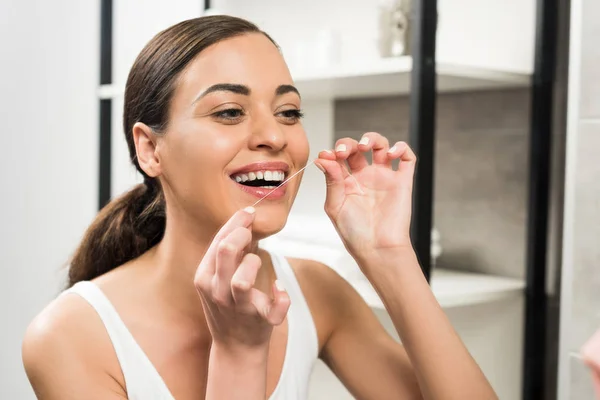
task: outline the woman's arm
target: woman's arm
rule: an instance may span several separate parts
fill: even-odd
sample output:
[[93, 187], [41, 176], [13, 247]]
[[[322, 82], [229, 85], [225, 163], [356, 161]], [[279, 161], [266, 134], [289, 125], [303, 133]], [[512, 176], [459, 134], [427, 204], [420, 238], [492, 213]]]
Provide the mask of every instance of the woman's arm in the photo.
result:
[[365, 260], [360, 263], [364, 271], [379, 271], [370, 276], [370, 280], [383, 302], [411, 361], [424, 398], [429, 399], [472, 399], [491, 400], [497, 398], [484, 375], [467, 350], [435, 298], [422, 272], [413, 249], [407, 248], [391, 251]]
[[413, 400], [422, 399], [419, 385], [409, 358], [403, 346], [386, 331], [372, 310], [351, 285], [330, 268], [320, 263], [310, 260], [293, 260], [298, 279], [318, 329], [322, 346], [319, 356], [349, 391], [355, 399], [362, 400]]
[[287, 293], [272, 285], [272, 298], [254, 287], [261, 261], [258, 255], [251, 253], [244, 254], [246, 248], [251, 245], [252, 239], [251, 227], [254, 219], [255, 210], [250, 207], [235, 213], [217, 234], [203, 258], [197, 270], [194, 280], [194, 284], [200, 296], [207, 322], [212, 338], [212, 344], [210, 353], [206, 395], [207, 400], [233, 399], [248, 400], [266, 398], [267, 359], [270, 339], [273, 327], [282, 323], [286, 316], [290, 303]]
[[[495, 393], [453, 329], [433, 295], [422, 273], [413, 250], [410, 238], [410, 230], [412, 207], [412, 193], [416, 156], [405, 142], [397, 142], [392, 148], [385, 137], [373, 132], [364, 134], [360, 142], [346, 137], [337, 141], [335, 152], [327, 151], [321, 152], [315, 164], [325, 173], [327, 188], [325, 211], [332, 221], [346, 247], [381, 297], [403, 343], [414, 369], [423, 397], [427, 399], [496, 399]], [[364, 152], [372, 151], [372, 163], [367, 162]], [[398, 160], [398, 169], [391, 168], [394, 160]], [[346, 161], [350, 170], [351, 177], [345, 167]]]
[[268, 347], [259, 348], [254, 350], [248, 349], [238, 352], [217, 345], [211, 347], [208, 372], [206, 399], [262, 399], [266, 397], [266, 382], [268, 351]]

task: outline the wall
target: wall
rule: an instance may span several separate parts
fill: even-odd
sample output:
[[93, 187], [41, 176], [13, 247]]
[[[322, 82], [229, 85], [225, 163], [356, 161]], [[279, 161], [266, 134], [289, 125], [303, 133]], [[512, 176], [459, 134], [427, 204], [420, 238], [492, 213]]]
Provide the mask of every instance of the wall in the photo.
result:
[[23, 369], [20, 354], [22, 336], [28, 323], [58, 292], [63, 284], [61, 268], [76, 245], [82, 233], [95, 214], [97, 201], [97, 104], [95, 92], [98, 75], [99, 1], [57, 0], [50, 2], [43, 0], [2, 0], [0, 4], [0, 45], [2, 52], [0, 91], [0, 117], [2, 121], [2, 141], [3, 147], [0, 170], [3, 193], [0, 210], [0, 266], [0, 315], [2, 319], [0, 334], [0, 399], [34, 399]]
[[[531, 71], [533, 58], [535, 0], [523, 0], [481, 1], [477, 0], [439, 0], [438, 5], [439, 16], [437, 53], [439, 61], [475, 66], [521, 71]], [[237, 0], [212, 0], [212, 4], [219, 10], [249, 19], [257, 23], [277, 40], [294, 67], [293, 59], [297, 45], [305, 41], [315, 41], [320, 29], [335, 29], [342, 35], [340, 49], [342, 59], [356, 63], [376, 56], [377, 31], [377, 2], [370, 0], [338, 0], [318, 1], [314, 0], [299, 2], [272, 0], [241, 1]]]
[[[438, 266], [523, 278], [525, 269], [525, 235], [529, 145], [528, 141], [530, 96], [528, 89], [442, 94], [438, 97], [436, 139], [434, 224], [441, 234], [442, 254], [438, 261]], [[405, 96], [383, 98], [337, 101], [335, 112], [335, 139], [348, 136], [358, 138], [366, 131], [376, 131], [385, 135], [392, 143], [399, 140], [408, 140], [409, 118], [409, 99]]]
[[[144, 45], [155, 35], [164, 29], [183, 20], [199, 16], [202, 9], [202, 1], [192, 0], [156, 0], [152, 1], [144, 0], [113, 0], [114, 5], [113, 16], [113, 82], [118, 86], [124, 88], [131, 66]], [[141, 175], [135, 169], [129, 160], [129, 154], [122, 127], [123, 100], [122, 96], [113, 100], [112, 143], [112, 173], [111, 192], [114, 197], [127, 190], [133, 185], [142, 181]]]
[[600, 36], [600, 3], [596, 0], [573, 0], [571, 11], [571, 35], [568, 122], [565, 189], [562, 286], [561, 295], [559, 400], [594, 398], [591, 380], [587, 369], [579, 358], [579, 350], [584, 343], [600, 325], [600, 249], [598, 245], [600, 236], [600, 164], [597, 159], [600, 148], [600, 48], [597, 43]]

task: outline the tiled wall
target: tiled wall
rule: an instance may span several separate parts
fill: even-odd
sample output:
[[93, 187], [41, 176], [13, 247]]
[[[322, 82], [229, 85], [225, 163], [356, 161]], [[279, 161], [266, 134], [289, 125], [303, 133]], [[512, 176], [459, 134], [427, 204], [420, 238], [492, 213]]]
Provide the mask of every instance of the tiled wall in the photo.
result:
[[[596, 0], [573, 0], [573, 13], [572, 26], [581, 33], [580, 43], [572, 44], [576, 49], [570, 60], [572, 71], [570, 84], [572, 88], [569, 113], [572, 120], [568, 133], [567, 170], [565, 212], [565, 234], [561, 320], [561, 376], [561, 394], [564, 399], [594, 399], [593, 390], [589, 372], [578, 356], [581, 347], [594, 331], [600, 328], [600, 124], [600, 47], [597, 42], [600, 37], [600, 3]], [[578, 33], [572, 38], [578, 41]]]
[[[439, 266], [517, 277], [524, 277], [524, 269], [528, 160], [529, 92], [526, 88], [513, 90], [442, 94], [438, 98], [435, 174], [434, 224], [440, 230], [443, 253], [438, 262]], [[391, 142], [408, 139], [409, 117], [408, 97], [387, 97], [383, 98], [336, 101], [335, 109], [335, 138], [348, 137], [359, 138], [366, 131], [376, 131], [385, 135]]]

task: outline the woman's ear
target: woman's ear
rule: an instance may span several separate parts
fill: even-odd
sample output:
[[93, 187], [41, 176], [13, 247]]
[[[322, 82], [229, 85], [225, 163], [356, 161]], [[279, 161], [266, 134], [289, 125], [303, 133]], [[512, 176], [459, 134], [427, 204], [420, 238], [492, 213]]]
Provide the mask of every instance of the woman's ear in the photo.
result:
[[161, 168], [158, 155], [156, 151], [156, 137], [151, 128], [145, 124], [140, 122], [134, 124], [132, 131], [136, 150], [137, 159], [141, 169], [150, 177], [155, 178], [161, 174]]

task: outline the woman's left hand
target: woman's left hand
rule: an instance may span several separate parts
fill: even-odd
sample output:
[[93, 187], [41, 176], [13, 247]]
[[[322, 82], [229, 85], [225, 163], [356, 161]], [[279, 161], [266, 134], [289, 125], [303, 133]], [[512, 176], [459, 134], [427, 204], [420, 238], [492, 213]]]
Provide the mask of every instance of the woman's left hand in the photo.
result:
[[[410, 231], [413, 179], [416, 161], [416, 156], [405, 142], [398, 142], [390, 148], [388, 140], [378, 133], [370, 132], [363, 135], [360, 142], [350, 138], [339, 139], [336, 143], [335, 151], [322, 151], [315, 163], [325, 174], [327, 186], [325, 210], [350, 253], [357, 259], [364, 259], [374, 255], [382, 255], [394, 250], [411, 248]], [[368, 163], [364, 153], [372, 150], [372, 164]], [[391, 163], [395, 158], [400, 160], [398, 169], [394, 170]], [[349, 169], [345, 164], [347, 160]]]

